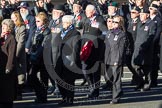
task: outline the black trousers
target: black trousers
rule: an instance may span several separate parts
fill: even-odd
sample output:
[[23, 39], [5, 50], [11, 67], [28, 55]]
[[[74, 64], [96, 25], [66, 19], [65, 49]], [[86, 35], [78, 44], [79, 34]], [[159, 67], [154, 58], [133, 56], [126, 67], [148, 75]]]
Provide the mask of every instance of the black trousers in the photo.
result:
[[76, 80], [75, 74], [64, 66], [62, 61], [60, 58], [59, 61], [56, 66], [56, 71], [57, 75], [56, 80], [61, 96], [62, 94], [62, 99], [67, 101], [69, 102], [73, 102], [74, 96], [74, 90], [75, 78]]
[[[151, 76], [152, 68], [151, 66], [142, 65], [142, 66], [137, 67], [138, 81], [137, 79], [138, 83], [138, 85], [144, 84], [148, 86], [146, 87], [149, 88], [151, 87], [152, 80]], [[146, 81], [143, 80], [143, 76], [145, 76]]]
[[[157, 85], [158, 81], [157, 83], [158, 74], [159, 66], [160, 59], [158, 55], [159, 55], [159, 52], [158, 51], [154, 51], [153, 56], [153, 63], [151, 75], [152, 83], [153, 85]], [[157, 49], [158, 47], [154, 50], [159, 50]]]
[[131, 53], [127, 55], [125, 55], [125, 64], [132, 73], [133, 74], [132, 79], [133, 80], [135, 80], [136, 81], [138, 76], [136, 71], [134, 67], [133, 67], [131, 62], [132, 58], [132, 53]]
[[123, 70], [123, 66], [121, 65], [114, 66], [112, 65], [106, 65], [106, 68], [105, 73], [106, 71], [105, 75], [106, 79], [110, 81], [111, 82], [112, 82], [113, 87], [112, 96], [112, 100], [117, 101], [119, 100], [122, 94], [122, 85], [121, 78]]
[[[47, 98], [47, 93], [48, 83], [48, 79], [49, 77], [45, 67], [44, 64], [38, 64], [40, 65], [33, 64], [31, 67], [29, 74], [29, 79], [28, 79], [31, 86], [35, 91], [36, 95], [38, 100], [46, 100]], [[37, 73], [40, 72], [40, 78], [38, 78]]]
[[90, 95], [93, 97], [98, 97], [99, 95], [100, 82], [101, 72], [101, 63], [99, 62], [96, 63], [96, 65], [93, 65], [92, 68], [87, 69], [85, 68], [89, 65], [87, 63], [86, 65], [83, 61], [82, 63], [82, 71], [84, 75], [84, 76], [88, 83], [90, 87]]

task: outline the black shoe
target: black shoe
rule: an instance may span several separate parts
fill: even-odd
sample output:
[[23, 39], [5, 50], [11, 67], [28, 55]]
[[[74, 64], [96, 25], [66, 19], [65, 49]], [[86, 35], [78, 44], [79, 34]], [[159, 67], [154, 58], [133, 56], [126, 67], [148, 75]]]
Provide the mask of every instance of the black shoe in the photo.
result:
[[81, 86], [84, 86], [86, 84], [87, 80], [85, 78], [81, 84]]
[[150, 87], [146, 87], [144, 86], [141, 90], [141, 92], [145, 91], [149, 91], [150, 89]]
[[62, 100], [58, 103], [58, 105], [65, 106], [69, 106], [73, 105], [73, 101], [69, 101], [64, 99]]
[[112, 86], [112, 82], [108, 81], [107, 80], [106, 84], [105, 84], [100, 87], [104, 90], [108, 90], [106, 89], [111, 90], [112, 90], [113, 84]]
[[134, 90], [135, 91], [136, 91], [143, 88], [144, 84], [139, 84], [141, 85], [137, 85]]
[[119, 100], [114, 100], [110, 101], [110, 104], [115, 104], [119, 103]]
[[66, 101], [65, 99], [64, 99], [62, 100], [58, 103], [58, 105], [62, 105], [67, 102]]
[[45, 99], [35, 99], [35, 103], [47, 103], [47, 100]]

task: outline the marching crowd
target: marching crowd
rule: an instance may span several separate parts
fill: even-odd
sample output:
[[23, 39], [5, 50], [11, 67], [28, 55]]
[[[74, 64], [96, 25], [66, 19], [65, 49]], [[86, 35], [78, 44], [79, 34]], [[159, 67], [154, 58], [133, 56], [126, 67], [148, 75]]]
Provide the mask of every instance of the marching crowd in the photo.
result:
[[46, 103], [47, 101], [48, 82], [50, 81], [53, 87], [52, 93], [59, 92], [63, 99], [57, 104], [66, 106], [73, 104], [74, 99], [75, 79], [84, 79], [83, 86], [87, 81], [90, 91], [86, 98], [95, 99], [99, 97], [100, 81], [101, 75], [104, 76], [106, 83], [102, 88], [112, 90], [112, 99], [109, 104], [116, 104], [120, 102], [120, 99], [123, 94], [121, 77], [123, 73], [123, 67], [127, 66], [132, 73], [131, 85], [135, 85], [134, 91], [140, 90], [141, 92], [151, 90], [152, 87], [158, 87], [158, 70], [162, 71], [162, 40], [161, 36], [162, 28], [162, 0], [130, 0], [120, 3], [110, 0], [96, 0], [92, 1], [84, 0], [68, 0], [61, 4], [56, 4], [50, 0], [38, 0], [31, 6], [26, 2], [22, 2], [18, 0], [0, 0], [0, 63], [0, 108], [13, 108], [13, 100], [22, 100], [22, 94], [24, 89], [29, 88], [34, 90], [36, 96], [35, 103]]

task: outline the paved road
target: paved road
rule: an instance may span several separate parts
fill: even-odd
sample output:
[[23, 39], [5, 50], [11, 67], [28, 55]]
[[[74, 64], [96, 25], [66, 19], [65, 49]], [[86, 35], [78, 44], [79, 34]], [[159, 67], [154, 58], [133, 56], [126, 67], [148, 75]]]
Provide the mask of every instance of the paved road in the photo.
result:
[[[149, 91], [145, 92], [136, 91], [136, 92], [133, 90], [134, 86], [131, 86], [129, 85], [130, 81], [128, 78], [123, 78], [123, 86], [124, 94], [121, 99], [121, 103], [116, 105], [110, 105], [109, 103], [111, 99], [111, 91], [105, 90], [100, 90], [100, 95], [99, 99], [95, 100], [88, 100], [86, 96], [88, 92], [87, 88], [86, 87], [83, 89], [77, 89], [75, 95], [75, 97], [74, 106], [68, 107], [69, 108], [76, 108], [74, 107], [81, 108], [162, 108], [162, 79], [160, 76], [159, 81], [159, 86], [155, 88], [153, 88]], [[34, 99], [35, 97], [33, 92], [28, 92], [30, 93], [23, 93], [23, 100], [21, 101], [15, 101], [14, 104], [14, 108], [54, 108], [61, 107], [57, 105], [57, 102], [61, 99], [60, 96], [61, 95], [56, 96], [49, 94], [48, 95], [48, 103], [44, 104], [38, 104], [34, 103]], [[80, 83], [79, 80], [78, 82]]]

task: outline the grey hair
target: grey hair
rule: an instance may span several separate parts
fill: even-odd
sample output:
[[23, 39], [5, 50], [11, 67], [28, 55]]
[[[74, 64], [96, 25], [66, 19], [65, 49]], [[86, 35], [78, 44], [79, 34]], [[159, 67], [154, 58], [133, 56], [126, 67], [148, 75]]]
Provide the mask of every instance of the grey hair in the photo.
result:
[[86, 11], [88, 9], [92, 11], [96, 11], [96, 7], [94, 5], [90, 4], [88, 6], [87, 4]]
[[2, 26], [3, 24], [8, 26], [8, 31], [12, 32], [14, 30], [14, 26], [15, 26], [13, 21], [10, 19], [4, 19], [2, 22]]
[[72, 24], [73, 24], [74, 20], [74, 16], [70, 15], [64, 15], [62, 18], [62, 22], [68, 22]]

